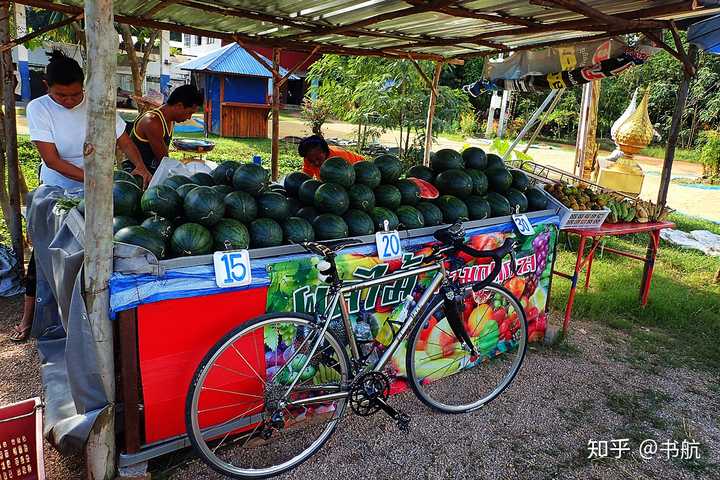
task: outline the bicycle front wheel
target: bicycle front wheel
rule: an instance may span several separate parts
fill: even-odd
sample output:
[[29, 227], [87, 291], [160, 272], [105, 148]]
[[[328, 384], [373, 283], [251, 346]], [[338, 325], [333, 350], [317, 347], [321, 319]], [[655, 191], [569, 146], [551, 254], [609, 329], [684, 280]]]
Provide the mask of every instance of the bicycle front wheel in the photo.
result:
[[315, 453], [327, 440], [334, 430], [345, 408], [350, 367], [342, 341], [329, 331], [320, 337], [321, 329], [309, 316], [296, 314], [273, 314], [262, 316], [245, 324], [231, 332], [211, 349], [198, 367], [186, 400], [186, 427], [191, 442], [199, 456], [213, 469], [231, 478], [264, 478], [276, 475], [295, 467]]
[[524, 311], [514, 296], [502, 286], [491, 284], [476, 293], [469, 284], [463, 291], [464, 301], [463, 324], [471, 339], [478, 355], [474, 357], [462, 341], [456, 338], [446, 318], [443, 300], [439, 295], [430, 303], [423, 317], [418, 321], [409, 337], [406, 364], [409, 382], [419, 399], [432, 408], [447, 413], [465, 413], [481, 407], [495, 398], [511, 383], [520, 368], [526, 351], [527, 335], [527, 325]]

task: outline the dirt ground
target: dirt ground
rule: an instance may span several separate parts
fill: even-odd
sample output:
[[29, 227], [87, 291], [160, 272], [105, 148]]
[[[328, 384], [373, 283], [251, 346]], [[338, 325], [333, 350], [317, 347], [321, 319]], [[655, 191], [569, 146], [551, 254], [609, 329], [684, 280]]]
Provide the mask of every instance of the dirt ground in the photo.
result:
[[[380, 413], [370, 418], [348, 417], [328, 443], [316, 456], [284, 477], [289, 479], [362, 477], [381, 478], [613, 479], [637, 478], [720, 479], [720, 407], [717, 377], [707, 373], [663, 366], [661, 357], [632, 350], [628, 334], [595, 324], [576, 321], [571, 326], [571, 334], [565, 344], [553, 347], [535, 345], [529, 349], [523, 368], [511, 387], [497, 400], [474, 414], [451, 416], [431, 412], [409, 393], [392, 398], [390, 403], [412, 416], [411, 434], [401, 434], [393, 422]], [[0, 357], [5, 370], [0, 385], [0, 405], [41, 394], [38, 358], [34, 344], [14, 345], [0, 334]], [[657, 442], [691, 440], [699, 442], [699, 460], [667, 459], [660, 449], [650, 460], [641, 459], [638, 449], [643, 439]], [[152, 477], [172, 480], [221, 478], [195, 459], [172, 466], [166, 461], [155, 463]], [[76, 457], [63, 457], [46, 444], [45, 450], [48, 479], [64, 480], [82, 478], [82, 466]], [[620, 458], [589, 459], [588, 442], [626, 439], [631, 450]], [[19, 318], [21, 298], [0, 299], [0, 329], [5, 333]]]

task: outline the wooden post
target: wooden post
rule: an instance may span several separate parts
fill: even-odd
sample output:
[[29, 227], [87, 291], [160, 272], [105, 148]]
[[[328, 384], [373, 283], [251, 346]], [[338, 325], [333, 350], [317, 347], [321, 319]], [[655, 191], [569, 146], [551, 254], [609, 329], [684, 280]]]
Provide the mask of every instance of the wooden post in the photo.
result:
[[280, 84], [281, 78], [279, 74], [280, 66], [280, 49], [273, 47], [272, 57], [273, 67], [272, 71], [273, 79], [272, 108], [272, 135], [271, 166], [272, 178], [275, 182], [279, 177], [279, 125], [280, 103]]
[[[8, 171], [8, 187], [10, 211], [10, 217], [6, 221], [11, 237], [12, 243], [21, 273], [24, 272], [24, 247], [20, 209], [21, 204], [20, 195], [20, 181], [16, 123], [15, 98], [15, 78], [11, 50], [7, 49], [1, 53], [1, 65], [3, 88], [3, 95], [6, 156]], [[4, 1], [0, 7], [0, 43], [5, 44], [10, 42], [10, 15], [9, 2]]]
[[84, 284], [86, 308], [96, 350], [98, 363], [97, 367], [109, 405], [97, 419], [88, 439], [86, 447], [86, 457], [88, 478], [95, 480], [114, 478], [116, 469], [115, 422], [115, 380], [112, 324], [109, 319], [109, 294], [108, 285], [113, 263], [112, 222], [112, 176], [116, 139], [115, 129], [116, 107], [116, 81], [115, 74], [118, 49], [118, 37], [113, 25], [113, 0], [92, 0], [84, 3], [88, 59], [87, 78], [85, 88], [88, 107], [87, 130], [84, 149], [85, 226]]
[[430, 100], [427, 115], [425, 134], [425, 143], [424, 150], [423, 165], [428, 166], [430, 165], [430, 155], [432, 147], [432, 127], [436, 104], [438, 87], [440, 77], [443, 65], [441, 62], [436, 62], [435, 67], [430, 95]]

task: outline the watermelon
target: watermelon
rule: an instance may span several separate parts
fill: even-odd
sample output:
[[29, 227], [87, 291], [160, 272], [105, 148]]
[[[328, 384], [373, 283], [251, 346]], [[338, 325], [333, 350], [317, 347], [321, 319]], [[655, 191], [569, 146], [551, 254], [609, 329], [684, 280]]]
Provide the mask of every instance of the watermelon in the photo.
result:
[[302, 206], [301, 202], [296, 198], [292, 197], [287, 197], [288, 207], [288, 212], [289, 216], [298, 216], [296, 215], [298, 211]]
[[527, 212], [528, 208], [528, 200], [526, 196], [520, 191], [513, 188], [509, 188], [504, 194], [510, 205], [513, 213], [517, 213], [519, 211], [521, 213]]
[[289, 217], [289, 205], [286, 197], [278, 193], [270, 191], [261, 194], [256, 198], [258, 214], [259, 217], [269, 218], [281, 222]]
[[510, 215], [512, 212], [511, 206], [506, 198], [500, 194], [495, 192], [489, 192], [486, 198], [490, 206], [491, 212], [491, 217], [497, 217]]
[[321, 213], [332, 213], [340, 216], [348, 210], [350, 202], [348, 194], [342, 186], [332, 183], [325, 183], [320, 185], [315, 192], [314, 205]]
[[384, 222], [386, 219], [388, 222], [388, 230], [396, 230], [399, 224], [399, 220], [396, 214], [390, 210], [386, 208], [380, 207], [375, 207], [370, 214], [375, 226], [376, 231], [385, 231]]
[[267, 188], [263, 190], [263, 194], [265, 192], [273, 192], [281, 194], [284, 196], [287, 196], [287, 192], [284, 187], [284, 185], [272, 183], [274, 184], [270, 184]]
[[350, 208], [362, 210], [368, 212], [374, 208], [376, 203], [373, 191], [370, 187], [364, 184], [358, 183], [348, 189], [349, 202]]
[[439, 192], [435, 186], [428, 182], [424, 180], [418, 178], [412, 177], [408, 177], [407, 180], [411, 181], [418, 187], [419, 191], [419, 195], [421, 199], [431, 200], [438, 198]]
[[138, 225], [138, 221], [134, 217], [126, 216], [114, 216], [113, 219], [113, 234], [117, 233], [121, 229], [128, 226]]
[[468, 208], [464, 202], [456, 197], [451, 195], [444, 195], [439, 197], [436, 203], [440, 210], [442, 211], [444, 223], [452, 224], [458, 221], [467, 221], [469, 218]]
[[198, 185], [190, 183], [189, 183], [178, 186], [175, 191], [181, 199], [184, 199], [188, 192], [197, 187], [198, 187]]
[[397, 210], [397, 216], [400, 224], [404, 226], [406, 230], [420, 228], [425, 226], [423, 214], [415, 207], [408, 205], [402, 205]]
[[199, 186], [189, 192], [184, 198], [183, 203], [184, 216], [190, 223], [198, 223], [205, 226], [210, 227], [219, 221], [225, 215], [225, 205], [223, 196], [208, 186]]
[[311, 241], [315, 240], [315, 234], [311, 223], [306, 219], [298, 217], [290, 217], [282, 225], [285, 241], [289, 243], [299, 243]]
[[113, 171], [113, 180], [115, 181], [119, 180], [128, 181], [137, 184], [135, 177], [131, 174], [123, 170], [117, 170]]
[[182, 199], [173, 189], [165, 185], [157, 185], [147, 189], [142, 195], [140, 204], [143, 212], [147, 215], [158, 215], [165, 218], [174, 219], [180, 216], [181, 212]]
[[152, 231], [141, 226], [131, 225], [120, 229], [115, 233], [113, 239], [117, 242], [134, 245], [145, 248], [154, 254], [157, 259], [161, 259], [165, 257], [166, 253], [165, 243], [159, 235]]
[[499, 168], [505, 169], [506, 166], [501, 157], [495, 154], [487, 154], [486, 158], [487, 162], [486, 170], [489, 170]]
[[449, 169], [438, 174], [435, 180], [435, 184], [442, 195], [443, 194], [463, 198], [469, 195], [473, 192], [474, 185], [473, 178], [463, 170], [457, 169]]
[[467, 169], [466, 172], [472, 178], [473, 182], [473, 194], [483, 196], [487, 194], [488, 188], [488, 181], [487, 177], [483, 171], [475, 169]]
[[142, 192], [140, 188], [133, 182], [121, 180], [113, 182], [113, 216], [135, 216], [139, 209]]
[[353, 167], [355, 171], [355, 182], [363, 184], [373, 189], [377, 187], [381, 183], [382, 179], [381, 171], [373, 162], [367, 161], [362, 161], [354, 164]]
[[284, 180], [284, 185], [285, 189], [289, 196], [297, 197], [300, 186], [303, 182], [310, 179], [311, 177], [305, 173], [299, 171], [295, 171], [287, 175]]
[[320, 179], [326, 183], [334, 183], [346, 188], [348, 188], [355, 183], [355, 171], [352, 165], [344, 159], [340, 157], [331, 157], [324, 161], [320, 169]]
[[80, 200], [80, 201], [76, 207], [79, 213], [84, 217], [85, 213], [85, 205], [84, 198]]
[[423, 165], [415, 165], [408, 170], [407, 176], [417, 178], [425, 181], [426, 182], [433, 182], [435, 175], [433, 171], [430, 168]]
[[211, 173], [213, 181], [216, 185], [226, 185], [231, 186], [233, 182], [233, 176], [235, 171], [240, 164], [241, 163], [234, 161], [230, 160], [223, 162], [214, 169]]
[[248, 223], [254, 220], [257, 216], [258, 209], [256, 201], [254, 197], [247, 193], [242, 191], [235, 191], [225, 196], [224, 201], [227, 216], [244, 223]]
[[450, 149], [442, 149], [437, 152], [434, 155], [431, 159], [430, 166], [433, 172], [437, 174], [452, 169], [460, 169], [464, 168], [463, 158], [457, 151]]
[[316, 217], [313, 222], [313, 226], [317, 240], [330, 240], [348, 237], [349, 233], [349, 229], [342, 217], [331, 213], [324, 213]]
[[475, 195], [471, 195], [464, 200], [468, 210], [470, 220], [481, 220], [490, 217], [491, 211], [490, 206], [488, 202], [485, 198]]
[[513, 178], [512, 184], [512, 188], [521, 191], [519, 192], [524, 192], [528, 189], [530, 184], [529, 179], [525, 173], [520, 170], [516, 169], [511, 169], [510, 172]]
[[548, 204], [548, 200], [546, 195], [545, 195], [540, 187], [534, 187], [528, 189], [525, 193], [526, 197], [528, 201], [528, 211], [534, 211], [543, 210], [547, 208]]
[[393, 210], [400, 206], [402, 198], [401, 194], [398, 188], [393, 185], [385, 184], [380, 184], [374, 191], [376, 206], [385, 207]]
[[485, 174], [487, 175], [489, 190], [502, 193], [508, 190], [512, 186], [513, 177], [507, 169], [503, 168], [494, 168], [486, 170]]
[[310, 222], [313, 222], [314, 220], [320, 213], [315, 207], [311, 206], [304, 206], [298, 210], [296, 216], [305, 219]]
[[415, 207], [422, 213], [425, 225], [426, 226], [434, 226], [442, 224], [443, 220], [443, 215], [441, 210], [437, 206], [432, 203], [424, 201], [420, 201]]
[[245, 225], [237, 220], [228, 218], [224, 218], [212, 227], [212, 234], [214, 242], [214, 251], [220, 251], [242, 249], [247, 249], [249, 244], [249, 234]]
[[401, 196], [401, 203], [405, 205], [416, 205], [420, 200], [420, 190], [414, 181], [404, 179], [400, 180], [396, 183], [396, 186], [400, 192]]
[[233, 185], [236, 190], [241, 190], [255, 196], [261, 193], [267, 184], [269, 177], [269, 172], [260, 166], [253, 163], [246, 163], [237, 167], [233, 176]]
[[462, 156], [465, 167], [469, 169], [476, 169], [483, 170], [487, 168], [487, 157], [485, 151], [480, 148], [471, 146], [462, 151]]
[[309, 179], [302, 183], [298, 190], [298, 199], [305, 205], [314, 205], [315, 193], [317, 189], [322, 183], [315, 179]]
[[349, 236], [359, 236], [372, 235], [375, 231], [374, 223], [371, 217], [364, 211], [353, 209], [347, 211], [343, 217], [348, 227]]
[[397, 156], [388, 154], [378, 156], [374, 159], [374, 163], [380, 171], [381, 175], [381, 179], [383, 183], [394, 183], [399, 179], [403, 172], [402, 164], [400, 160]]
[[172, 175], [165, 179], [162, 183], [163, 184], [171, 188], [176, 189], [184, 184], [195, 183], [188, 177], [180, 175]]
[[162, 217], [156, 215], [148, 218], [142, 222], [141, 226], [158, 234], [163, 240], [167, 242], [170, 238], [173, 230], [173, 223], [166, 218]]
[[232, 187], [228, 185], [222, 184], [218, 185], [217, 185], [210, 187], [214, 190], [222, 195], [223, 197], [233, 192], [234, 191]]
[[177, 256], [186, 256], [203, 255], [212, 253], [213, 241], [212, 235], [208, 229], [202, 225], [195, 223], [186, 223], [177, 227], [172, 234], [170, 241], [170, 248]]
[[252, 248], [259, 248], [272, 247], [282, 245], [283, 239], [283, 231], [279, 223], [274, 220], [267, 218], [260, 218], [251, 222], [249, 226], [250, 240], [250, 244]]
[[210, 174], [203, 172], [198, 172], [190, 176], [190, 181], [200, 186], [206, 186], [211, 187], [215, 185], [213, 178]]

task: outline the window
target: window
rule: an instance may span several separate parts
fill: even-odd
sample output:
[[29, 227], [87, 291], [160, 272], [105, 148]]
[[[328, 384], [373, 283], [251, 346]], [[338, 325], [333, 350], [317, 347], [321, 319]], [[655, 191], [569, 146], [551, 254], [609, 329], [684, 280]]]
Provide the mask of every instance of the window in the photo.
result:
[[172, 41], [181, 42], [182, 40], [182, 33], [178, 32], [170, 32], [169, 35], [169, 39]]
[[216, 39], [211, 37], [208, 37], [206, 41], [206, 44], [214, 44], [216, 41]]
[[183, 34], [183, 40], [184, 46], [190, 47], [191, 45], [191, 40], [192, 36], [189, 34]]
[[203, 37], [199, 36], [194, 37], [196, 38], [196, 45], [200, 46], [201, 44], [202, 46], [202, 38]]

